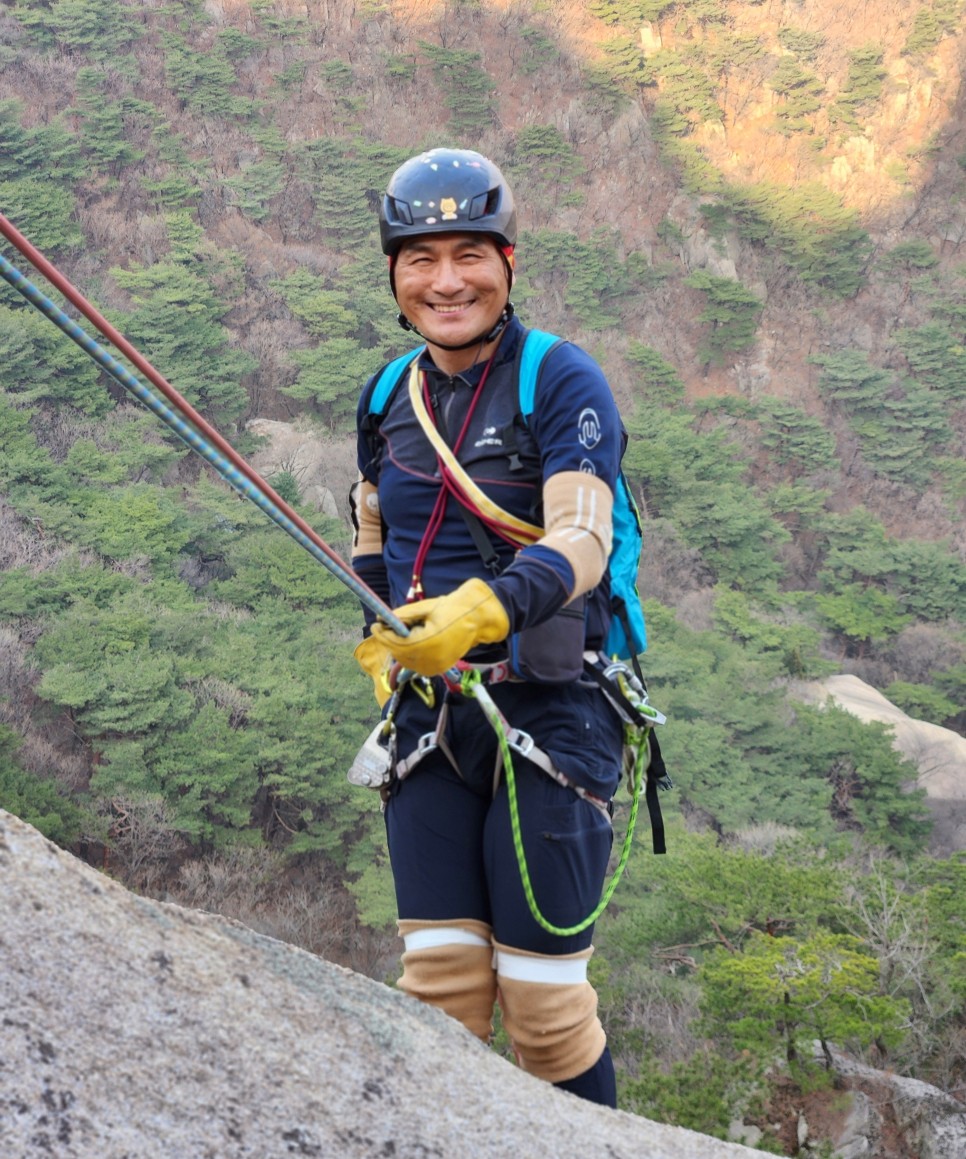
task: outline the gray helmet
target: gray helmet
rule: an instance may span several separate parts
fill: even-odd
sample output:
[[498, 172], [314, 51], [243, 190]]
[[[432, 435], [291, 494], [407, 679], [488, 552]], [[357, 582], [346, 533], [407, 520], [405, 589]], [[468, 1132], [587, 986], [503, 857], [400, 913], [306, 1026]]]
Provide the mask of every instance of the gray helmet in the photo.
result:
[[479, 153], [463, 149], [436, 148], [411, 159], [398, 168], [391, 178], [380, 208], [380, 233], [383, 252], [392, 257], [407, 238], [442, 232], [477, 232], [492, 235], [501, 247], [514, 246], [516, 242], [516, 216], [512, 194], [502, 173], [495, 164]]

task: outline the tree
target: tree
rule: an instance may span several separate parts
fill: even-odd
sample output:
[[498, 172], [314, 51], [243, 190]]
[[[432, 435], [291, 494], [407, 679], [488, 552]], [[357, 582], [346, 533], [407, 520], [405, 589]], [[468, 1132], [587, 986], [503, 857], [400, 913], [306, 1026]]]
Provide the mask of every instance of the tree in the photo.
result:
[[726, 355], [745, 349], [754, 342], [759, 318], [763, 305], [762, 301], [736, 281], [710, 274], [704, 270], [697, 270], [684, 280], [686, 285], [701, 291], [706, 295], [707, 304], [697, 319], [711, 325], [711, 333], [697, 353], [702, 360], [719, 365], [726, 361]]
[[237, 105], [232, 91], [236, 78], [233, 64], [228, 56], [224, 43], [219, 41], [208, 52], [197, 52], [182, 37], [170, 32], [162, 32], [161, 36], [166, 80], [171, 90], [180, 96], [182, 108], [190, 108], [201, 116], [232, 116]]
[[523, 126], [517, 134], [508, 168], [515, 181], [518, 174], [525, 188], [528, 182], [533, 188], [533, 197], [542, 202], [547, 198], [554, 207], [563, 199], [563, 204], [579, 204], [583, 197], [575, 186], [584, 175], [585, 169], [584, 162], [556, 127], [552, 125]]
[[704, 962], [698, 974], [703, 986], [702, 1009], [707, 1027], [714, 1033], [727, 1035], [736, 1051], [748, 1050], [767, 1057], [774, 1051], [776, 1039], [783, 1044], [784, 1058], [789, 1064], [809, 1062], [809, 1043], [816, 1038], [821, 1042], [831, 1067], [830, 1043], [866, 1045], [876, 1039], [893, 1044], [901, 1039], [908, 1004], [879, 994], [877, 960], [862, 951], [860, 940], [847, 935], [818, 932], [802, 939], [753, 934], [740, 955], [719, 949]]
[[125, 136], [126, 102], [109, 100], [105, 91], [104, 75], [99, 69], [86, 68], [78, 71], [77, 77], [80, 119], [82, 128], [81, 136], [85, 153], [98, 170], [116, 175], [122, 167], [142, 159], [145, 154], [130, 143]]
[[901, 854], [910, 855], [922, 850], [931, 826], [925, 804], [925, 792], [917, 787], [917, 771], [914, 765], [900, 757], [893, 747], [891, 729], [877, 722], [866, 723], [833, 705], [820, 708], [797, 706], [794, 730], [800, 747], [802, 765], [808, 776], [822, 779], [831, 789], [830, 814], [839, 828], [854, 833], [862, 833], [869, 842]]
[[851, 131], [859, 131], [858, 114], [869, 105], [878, 100], [886, 70], [882, 67], [883, 49], [876, 44], [867, 44], [848, 53], [849, 64], [847, 76], [838, 98], [830, 107], [829, 114], [833, 124], [837, 123]]
[[0, 181], [0, 202], [4, 213], [37, 248], [48, 254], [72, 250], [82, 242], [82, 234], [72, 219], [75, 207], [73, 195], [67, 190], [44, 180], [39, 176]]
[[769, 454], [769, 461], [787, 468], [787, 476], [791, 478], [810, 475], [833, 468], [836, 462], [835, 439], [822, 423], [798, 407], [776, 398], [764, 398], [761, 403], [760, 421], [761, 425], [761, 445]]
[[634, 339], [629, 339], [627, 359], [635, 368], [636, 373], [635, 394], [643, 400], [664, 406], [682, 399], [684, 394], [684, 384], [676, 368], [661, 355], [657, 350]]
[[59, 846], [68, 847], [80, 837], [84, 819], [82, 812], [66, 792], [51, 780], [41, 778], [23, 768], [16, 759], [21, 743], [20, 738], [8, 727], [0, 725], [0, 807], [20, 818]]
[[0, 385], [18, 404], [37, 405], [41, 404], [68, 405], [76, 411], [89, 416], [104, 416], [113, 406], [110, 394], [100, 380], [96, 364], [79, 348], [36, 311], [24, 308], [12, 309], [0, 304]]
[[219, 322], [228, 307], [220, 302], [206, 280], [188, 266], [167, 259], [150, 267], [115, 268], [110, 272], [118, 284], [132, 295], [134, 309], [119, 317], [116, 312], [112, 320], [189, 402], [207, 412], [216, 423], [238, 419], [247, 406], [247, 397], [240, 379], [256, 365], [248, 355], [228, 345], [227, 334]]
[[956, 338], [948, 326], [933, 322], [914, 329], [910, 328], [902, 329], [896, 332], [896, 339], [906, 358], [913, 375], [925, 386], [940, 393], [951, 402], [958, 403], [966, 399], [966, 346]]
[[813, 74], [806, 71], [791, 57], [783, 57], [769, 79], [769, 87], [782, 99], [775, 114], [780, 132], [785, 135], [808, 131], [810, 127], [807, 118], [818, 112], [822, 106], [821, 97], [824, 91], [821, 81]]
[[450, 111], [450, 130], [458, 139], [473, 141], [495, 121], [496, 109], [494, 101], [495, 87], [494, 82], [482, 66], [482, 57], [480, 53], [444, 47], [421, 41], [420, 48], [430, 62], [433, 78], [443, 94], [443, 99]]

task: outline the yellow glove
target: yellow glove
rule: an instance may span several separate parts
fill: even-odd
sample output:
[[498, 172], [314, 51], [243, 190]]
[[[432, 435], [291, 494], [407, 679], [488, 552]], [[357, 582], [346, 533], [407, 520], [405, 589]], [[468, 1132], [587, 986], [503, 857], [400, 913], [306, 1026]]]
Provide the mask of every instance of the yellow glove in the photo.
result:
[[448, 595], [406, 605], [393, 611], [411, 630], [410, 635], [404, 639], [383, 624], [375, 623], [372, 628], [372, 636], [385, 646], [402, 666], [424, 676], [438, 675], [448, 670], [477, 644], [499, 642], [507, 637], [510, 627], [507, 613], [493, 591], [483, 580], [475, 578], [467, 581]]
[[375, 697], [380, 708], [384, 707], [391, 695], [391, 689], [388, 680], [389, 669], [392, 663], [392, 658], [387, 646], [379, 641], [373, 636], [369, 636], [358, 645], [353, 654], [362, 669], [369, 675], [373, 682]]

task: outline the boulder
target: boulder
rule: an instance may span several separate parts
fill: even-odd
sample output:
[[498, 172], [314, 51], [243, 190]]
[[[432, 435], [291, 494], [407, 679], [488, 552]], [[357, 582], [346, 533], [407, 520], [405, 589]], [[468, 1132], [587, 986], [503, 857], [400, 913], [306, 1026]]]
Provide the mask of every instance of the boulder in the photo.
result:
[[220, 917], [138, 897], [42, 838], [32, 827], [0, 809], [0, 1155], [25, 1159], [226, 1159], [319, 1156], [333, 1159], [514, 1156], [523, 1159], [765, 1159], [765, 1153], [587, 1103], [528, 1076], [487, 1048], [454, 1021], [389, 987]]

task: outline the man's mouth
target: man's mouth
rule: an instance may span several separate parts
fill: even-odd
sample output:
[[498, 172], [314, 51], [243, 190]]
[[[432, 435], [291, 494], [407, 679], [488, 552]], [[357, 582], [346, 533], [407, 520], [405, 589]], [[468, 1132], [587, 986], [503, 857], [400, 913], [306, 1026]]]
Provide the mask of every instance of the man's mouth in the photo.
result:
[[455, 314], [463, 311], [472, 306], [473, 301], [449, 304], [430, 304], [433, 311], [439, 314]]

